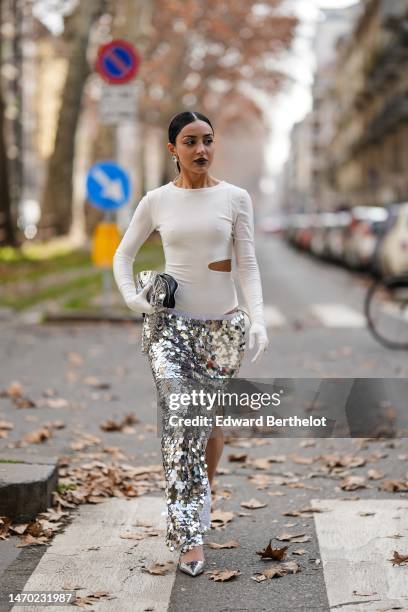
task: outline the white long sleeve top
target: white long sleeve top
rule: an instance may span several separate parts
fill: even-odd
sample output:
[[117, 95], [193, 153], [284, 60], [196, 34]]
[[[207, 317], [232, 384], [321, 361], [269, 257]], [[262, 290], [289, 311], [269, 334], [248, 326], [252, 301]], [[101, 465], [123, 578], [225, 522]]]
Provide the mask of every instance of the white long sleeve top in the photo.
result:
[[116, 283], [125, 301], [135, 296], [136, 290], [133, 269], [133, 262], [142, 244], [155, 229], [160, 233], [165, 257], [165, 272], [173, 276], [179, 284], [175, 294], [175, 308], [194, 314], [207, 314], [219, 316], [228, 312], [239, 305], [232, 272], [210, 269], [207, 264], [231, 258], [234, 251], [239, 280], [251, 321], [264, 324], [263, 302], [261, 280], [254, 247], [254, 221], [251, 197], [246, 190], [225, 181], [220, 181], [216, 186], [193, 189], [178, 188], [173, 182], [147, 192], [138, 204], [128, 227], [115, 253], [113, 260], [113, 272]]

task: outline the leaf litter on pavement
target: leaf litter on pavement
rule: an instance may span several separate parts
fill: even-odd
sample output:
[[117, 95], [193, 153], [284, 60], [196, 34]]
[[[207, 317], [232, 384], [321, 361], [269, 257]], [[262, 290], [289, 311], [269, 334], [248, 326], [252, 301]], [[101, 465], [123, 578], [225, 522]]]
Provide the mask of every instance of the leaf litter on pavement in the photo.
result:
[[[164, 489], [164, 477], [161, 465], [133, 466], [122, 463], [110, 464], [93, 458], [88, 448], [103, 442], [99, 437], [91, 434], [82, 434], [80, 438], [69, 444], [74, 451], [85, 451], [90, 460], [79, 465], [69, 464], [69, 458], [62, 458], [59, 467], [59, 491], [53, 493], [53, 506], [28, 523], [13, 525], [8, 517], [0, 517], [0, 539], [5, 539], [12, 534], [20, 536], [22, 546], [46, 544], [70, 517], [70, 510], [83, 503], [100, 503], [109, 497], [129, 498]], [[338, 484], [334, 490], [352, 491], [376, 487], [380, 490], [392, 492], [408, 492], [408, 477], [385, 479], [382, 471], [369, 468], [365, 476], [352, 474], [350, 470], [359, 469], [388, 455], [383, 451], [375, 451], [365, 458], [355, 452], [322, 454], [309, 456], [293, 453], [286, 455], [251, 456], [249, 449], [270, 444], [266, 439], [226, 439], [226, 443], [247, 450], [228, 454], [227, 460], [240, 470], [251, 471], [246, 477], [256, 489], [270, 496], [286, 494], [280, 490], [267, 490], [273, 487], [300, 488], [315, 490], [320, 488], [304, 483], [307, 478], [331, 478]], [[45, 389], [41, 400], [35, 401], [26, 394], [18, 381], [14, 381], [4, 390], [0, 390], [0, 396], [9, 398], [17, 409], [31, 409], [43, 406], [58, 409], [69, 409], [73, 403], [59, 396], [55, 389]], [[302, 571], [295, 561], [276, 564], [286, 556], [288, 546], [273, 548], [271, 538], [263, 551], [255, 551], [263, 565], [268, 562], [274, 564], [251, 577], [258, 582]], [[239, 504], [251, 513], [212, 510], [211, 525], [215, 531], [223, 530], [234, 519], [252, 515], [252, 511], [268, 507], [264, 501], [252, 498]], [[38, 429], [23, 436], [14, 446], [33, 444], [45, 444], [54, 435], [54, 431], [66, 427], [62, 420], [46, 422]], [[105, 432], [135, 433], [134, 425], [139, 425], [139, 419], [131, 412], [120, 419], [110, 417], [100, 424], [100, 429]], [[119, 535], [124, 539], [140, 540], [163, 534], [148, 525], [136, 525], [140, 530]], [[240, 570], [222, 568], [207, 572], [213, 582], [226, 582], [241, 575]], [[285, 533], [274, 536], [277, 541], [287, 541], [291, 544], [310, 541], [310, 537], [304, 533]], [[172, 562], [164, 563], [157, 562], [143, 570], [159, 577], [174, 569]], [[308, 507], [283, 511], [284, 516], [306, 517], [325, 510]], [[285, 465], [288, 461], [301, 466], [310, 466], [311, 470], [305, 476], [283, 469], [276, 471], [277, 466]], [[84, 383], [94, 389], [109, 389], [111, 385], [92, 376], [83, 378]], [[231, 540], [224, 543], [211, 542], [208, 546], [214, 550], [239, 548], [238, 540]], [[0, 424], [0, 438], [7, 438], [14, 427], [14, 422], [2, 420]], [[223, 489], [213, 494], [213, 504], [231, 498], [231, 490]], [[406, 565], [408, 555], [394, 550], [393, 565]], [[298, 449], [316, 448], [316, 440], [301, 440]], [[233, 474], [235, 470], [219, 467], [216, 476]], [[82, 365], [82, 357], [72, 354], [69, 361], [74, 365]], [[103, 450], [124, 458], [119, 448], [110, 447]], [[371, 439], [359, 439], [360, 449], [366, 449]], [[300, 556], [306, 553], [306, 549], [294, 549], [291, 554]], [[98, 597], [94, 594], [86, 596], [78, 605], [86, 605], [86, 598]], [[407, 461], [408, 455], [402, 453], [397, 457], [401, 461]], [[144, 425], [145, 430], [155, 430], [154, 426]], [[360, 514], [369, 517], [374, 513]]]

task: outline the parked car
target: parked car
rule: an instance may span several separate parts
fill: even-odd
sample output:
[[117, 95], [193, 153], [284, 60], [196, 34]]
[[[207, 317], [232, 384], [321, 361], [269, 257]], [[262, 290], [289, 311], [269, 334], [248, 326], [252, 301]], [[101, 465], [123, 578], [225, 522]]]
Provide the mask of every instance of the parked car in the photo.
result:
[[285, 223], [283, 218], [278, 214], [272, 216], [265, 216], [258, 221], [257, 228], [262, 232], [268, 234], [274, 234], [281, 233], [285, 228]]
[[385, 207], [359, 206], [351, 209], [351, 219], [345, 231], [344, 252], [344, 260], [347, 266], [353, 269], [364, 269], [371, 267], [377, 244], [380, 237], [389, 214], [388, 210]]
[[328, 248], [328, 255], [331, 260], [338, 262], [343, 262], [345, 254], [345, 235], [346, 229], [350, 223], [351, 219], [351, 213], [347, 211], [340, 211], [335, 213], [335, 222], [328, 230], [327, 238]]
[[389, 216], [386, 225], [384, 234], [378, 246], [377, 259], [377, 266], [381, 274], [385, 275], [392, 274], [394, 275], [408, 272], [408, 202], [392, 205], [389, 209]]
[[304, 250], [309, 250], [311, 242], [313, 235], [313, 229], [310, 218], [304, 219], [303, 225], [298, 230], [296, 234], [296, 243], [298, 247]]
[[331, 256], [330, 236], [333, 231], [338, 228], [339, 221], [337, 213], [331, 212], [323, 212], [316, 215], [314, 221], [313, 234], [310, 246], [312, 253], [319, 257], [330, 258]]
[[310, 215], [303, 213], [298, 213], [290, 216], [287, 221], [285, 233], [286, 238], [294, 245], [298, 247], [305, 248], [304, 245], [308, 242], [309, 238], [310, 228]]

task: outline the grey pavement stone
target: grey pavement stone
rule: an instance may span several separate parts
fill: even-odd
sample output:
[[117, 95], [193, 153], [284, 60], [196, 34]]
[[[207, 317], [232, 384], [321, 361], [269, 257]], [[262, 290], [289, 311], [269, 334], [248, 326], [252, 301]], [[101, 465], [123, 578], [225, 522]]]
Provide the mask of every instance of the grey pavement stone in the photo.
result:
[[[34, 457], [28, 457], [25, 462], [23, 458], [11, 457], [12, 453], [7, 453], [0, 454], [0, 515], [9, 517], [14, 522], [23, 522], [33, 520], [38, 513], [46, 510], [52, 504], [52, 493], [58, 484], [58, 466], [56, 457], [40, 458], [38, 463]], [[21, 461], [16, 463], [13, 461]]]

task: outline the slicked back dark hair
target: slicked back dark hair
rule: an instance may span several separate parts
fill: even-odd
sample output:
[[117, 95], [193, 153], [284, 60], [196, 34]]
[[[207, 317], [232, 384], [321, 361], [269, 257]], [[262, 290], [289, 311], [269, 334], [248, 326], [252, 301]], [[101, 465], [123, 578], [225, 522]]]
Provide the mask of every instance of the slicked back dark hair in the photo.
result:
[[[209, 124], [214, 133], [214, 129], [209, 119], [204, 115], [202, 113], [189, 111], [184, 111], [174, 116], [171, 120], [168, 130], [168, 136], [169, 142], [175, 145], [177, 136], [184, 126], [194, 121], [199, 120], [204, 121]], [[177, 160], [177, 168], [180, 173], [180, 166]]]

